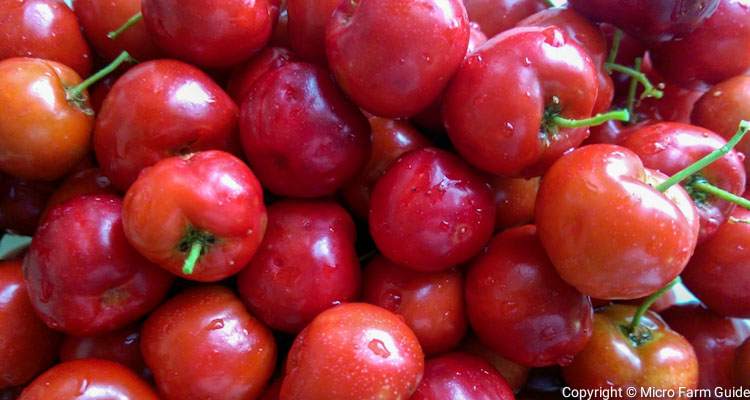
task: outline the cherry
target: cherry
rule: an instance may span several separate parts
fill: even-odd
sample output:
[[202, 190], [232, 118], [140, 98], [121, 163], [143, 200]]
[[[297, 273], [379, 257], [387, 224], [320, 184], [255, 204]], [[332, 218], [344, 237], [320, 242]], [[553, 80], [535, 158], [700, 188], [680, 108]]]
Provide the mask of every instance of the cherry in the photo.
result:
[[268, 386], [259, 399], [262, 400], [279, 400], [282, 380], [281, 379], [277, 379]]
[[460, 350], [476, 355], [484, 359], [488, 362], [501, 374], [515, 394], [525, 386], [530, 370], [529, 368], [513, 362], [501, 356], [480, 342], [476, 337], [472, 335], [465, 341]]
[[400, 157], [410, 151], [430, 146], [430, 141], [406, 121], [388, 119], [377, 117], [369, 117], [371, 132], [372, 149], [369, 160], [359, 175], [355, 178], [342, 189], [343, 198], [356, 215], [366, 220], [369, 213], [371, 192], [377, 182], [392, 164]]
[[0, 174], [0, 232], [7, 230], [21, 235], [31, 235], [35, 232], [48, 199], [54, 190], [54, 185], [44, 182], [29, 181]]
[[121, 217], [122, 201], [113, 195], [100, 195], [79, 197], [52, 208], [34, 237], [24, 263], [24, 273], [32, 304], [37, 312], [49, 327], [74, 335], [93, 335], [121, 328], [143, 316], [161, 302], [171, 285], [172, 277], [139, 255], [126, 240]]
[[424, 368], [424, 357], [417, 338], [401, 318], [377, 306], [361, 303], [348, 303], [329, 309], [318, 315], [296, 338], [289, 353], [279, 399], [286, 400], [302, 398], [336, 400], [376, 398], [386, 400], [407, 399], [415, 390], [422, 377]]
[[4, 1], [0, 7], [0, 60], [15, 57], [30, 57], [46, 59], [65, 65], [76, 72], [80, 77], [86, 77], [91, 73], [92, 61], [90, 49], [82, 34], [76, 15], [60, 0], [17, 0], [15, 1]]
[[83, 337], [73, 336], [66, 336], [60, 349], [60, 358], [62, 362], [80, 359], [96, 358], [116, 362], [129, 368], [144, 379], [150, 378], [150, 372], [145, 365], [140, 349], [140, 324], [134, 324], [118, 330], [100, 335]]
[[746, 318], [750, 316], [750, 294], [748, 294], [746, 280], [750, 276], [747, 272], [750, 265], [747, 261], [750, 248], [750, 211], [738, 207], [725, 223], [719, 227], [714, 236], [696, 248], [695, 252], [683, 274], [685, 285], [705, 304], [713, 311], [725, 316]]
[[411, 400], [439, 400], [448, 398], [453, 399], [480, 400], [515, 400], [512, 390], [503, 377], [487, 362], [479, 357], [464, 353], [457, 352], [444, 355], [426, 361], [424, 376]]
[[527, 224], [533, 221], [537, 195], [540, 183], [540, 178], [534, 178], [527, 179], [521, 178], [511, 178], [493, 177], [491, 181], [491, 185], [494, 191], [494, 195], [496, 208], [496, 230], [501, 230], [516, 226]]
[[174, 274], [188, 279], [206, 282], [221, 280], [238, 272], [249, 262], [260, 245], [266, 229], [267, 219], [262, 190], [252, 171], [240, 160], [230, 154], [219, 151], [206, 151], [179, 157], [166, 158], [143, 172], [126, 194], [123, 212], [123, 224], [126, 236], [135, 249], [148, 259]]
[[682, 272], [694, 250], [698, 238], [699, 221], [697, 211], [686, 191], [674, 185], [663, 193], [650, 185], [664, 181], [666, 177], [658, 172], [646, 169], [636, 154], [623, 147], [602, 144], [585, 146], [563, 157], [554, 164], [543, 179], [537, 200], [536, 215], [539, 237], [551, 261], [563, 279], [583, 293], [599, 299], [633, 299], [649, 295], [669, 282]]
[[[576, 388], [592, 389], [613, 387], [618, 388], [626, 388], [630, 387], [680, 390], [685, 391], [695, 389], [698, 383], [698, 363], [695, 352], [687, 340], [669, 328], [665, 322], [655, 313], [649, 311], [643, 316], [635, 333], [628, 333], [628, 328], [636, 308], [631, 306], [619, 305], [612, 305], [594, 315], [592, 338], [581, 352], [577, 354], [572, 363], [563, 369], [563, 375], [567, 383]], [[643, 399], [650, 398], [637, 395], [631, 398]]]
[[51, 195], [46, 203], [46, 207], [44, 211], [45, 216], [53, 207], [77, 197], [87, 195], [93, 195], [116, 194], [116, 190], [112, 185], [110, 180], [97, 168], [88, 168], [71, 175], [64, 180]]
[[[679, 40], [670, 41], [653, 48], [651, 53], [657, 70], [670, 80], [686, 87], [695, 87], [703, 83], [714, 84], [744, 73], [750, 70], [750, 53], [748, 49], [750, 45], [750, 9], [744, 1], [730, 0], [720, 0], [715, 12], [693, 32]], [[701, 2], [706, 0], [695, 0]]]
[[18, 400], [78, 399], [102, 399], [107, 398], [149, 400], [158, 400], [157, 396], [148, 384], [127, 368], [115, 362], [96, 359], [87, 359], [65, 362], [57, 365], [35, 379], [29, 386], [25, 388]]
[[289, 27], [288, 18], [289, 20], [288, 11], [288, 5], [287, 7], [288, 0], [277, 1], [279, 4], [279, 12], [269, 44], [271, 46], [291, 47], [288, 29]]
[[297, 56], [288, 49], [279, 47], [267, 47], [247, 62], [233, 71], [230, 77], [227, 88], [227, 92], [237, 104], [242, 104], [250, 92], [254, 84], [258, 81], [268, 72], [285, 65], [290, 62], [297, 60]]
[[105, 99], [96, 122], [94, 140], [96, 155], [103, 172], [119, 190], [124, 191], [135, 181], [141, 170], [165, 158], [209, 149], [230, 150], [237, 146], [236, 132], [238, 111], [231, 99], [206, 74], [194, 67], [177, 61], [159, 60], [140, 64], [126, 72], [115, 84]]
[[240, 134], [243, 147], [250, 164], [266, 189], [278, 195], [296, 197], [319, 197], [333, 194], [342, 186], [356, 176], [367, 160], [370, 149], [367, 121], [360, 111], [344, 97], [324, 70], [311, 64], [291, 62], [263, 75], [254, 85], [248, 94], [241, 111]]
[[237, 281], [241, 297], [250, 310], [271, 328], [293, 333], [299, 332], [321, 312], [335, 305], [356, 299], [360, 283], [359, 263], [354, 245], [356, 232], [353, 221], [345, 210], [334, 202], [307, 202], [281, 201], [268, 207], [268, 227], [261, 246], [246, 269], [240, 272]]
[[486, 183], [458, 158], [449, 153], [432, 148], [426, 148], [408, 153], [399, 159], [376, 184], [371, 196], [370, 231], [377, 246], [383, 255], [396, 263], [418, 271], [442, 271], [466, 261], [479, 252], [492, 235], [495, 221], [495, 207], [490, 190]]
[[733, 368], [734, 368], [734, 380], [735, 384], [746, 388], [750, 383], [750, 340], [746, 340], [736, 351], [736, 355]]
[[[691, 125], [669, 122], [663, 122], [646, 125], [633, 130], [622, 140], [620, 144], [636, 153], [643, 162], [645, 167], [670, 175], [675, 174], [712, 152], [728, 144], [722, 137], [708, 130]], [[733, 150], [684, 182], [684, 186], [696, 205], [700, 218], [700, 226], [699, 243], [711, 237], [734, 210], [735, 204], [713, 196], [702, 189], [701, 183], [715, 186], [738, 196], [744, 192], [746, 178], [743, 163], [745, 157]]]
[[369, 262], [364, 272], [363, 300], [391, 311], [403, 317], [405, 321], [415, 333], [424, 352], [428, 354], [441, 353], [455, 348], [466, 333], [467, 323], [464, 307], [462, 274], [456, 270], [429, 273], [412, 271], [396, 265], [379, 255]]
[[413, 116], [429, 106], [441, 93], [465, 56], [469, 38], [469, 22], [461, 0], [362, 0], [354, 2], [340, 2], [328, 24], [326, 35], [326, 49], [329, 64], [339, 84], [358, 106], [375, 115], [392, 118]]
[[292, 49], [300, 56], [306, 60], [324, 65], [326, 62], [326, 54], [325, 41], [326, 27], [334, 11], [341, 1], [336, 0], [288, 0], [288, 17], [289, 23], [288, 27], [290, 44]]
[[53, 363], [60, 340], [60, 336], [45, 325], [36, 315], [27, 294], [20, 261], [0, 261], [0, 322], [0, 368], [0, 390], [28, 383], [37, 374], [42, 371]]
[[463, 0], [465, 6], [470, 20], [476, 22], [480, 25], [482, 31], [489, 37], [491, 37], [516, 26], [519, 21], [537, 12], [544, 10], [548, 6], [544, 0]]
[[144, 323], [141, 335], [141, 347], [146, 363], [153, 372], [159, 392], [165, 400], [198, 398], [245, 399], [256, 398], [262, 391], [272, 374], [276, 358], [276, 345], [273, 337], [267, 328], [247, 312], [240, 300], [228, 289], [216, 286], [204, 286], [187, 290], [177, 295], [158, 308]]
[[568, 364], [575, 354], [582, 350], [591, 336], [591, 328], [593, 312], [590, 300], [560, 278], [549, 260], [545, 255], [534, 226], [529, 225], [507, 230], [495, 237], [485, 252], [470, 263], [466, 284], [467, 309], [472, 328], [482, 342], [502, 356], [525, 366], [537, 367]]

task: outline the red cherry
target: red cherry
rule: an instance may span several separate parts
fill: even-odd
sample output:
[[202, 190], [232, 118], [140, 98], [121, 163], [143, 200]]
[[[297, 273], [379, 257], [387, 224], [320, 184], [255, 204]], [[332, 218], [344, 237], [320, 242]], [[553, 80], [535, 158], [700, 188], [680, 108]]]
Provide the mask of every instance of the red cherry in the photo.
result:
[[492, 365], [496, 371], [500, 373], [514, 392], [515, 394], [524, 387], [530, 372], [530, 368], [521, 365], [513, 362], [501, 356], [481, 343], [475, 336], [470, 336], [461, 347], [461, 350], [478, 356], [484, 359]]
[[62, 362], [80, 359], [96, 358], [116, 362], [129, 368], [143, 378], [149, 378], [151, 374], [145, 365], [140, 349], [140, 324], [135, 324], [116, 331], [110, 332], [97, 336], [88, 336], [84, 337], [74, 336], [66, 336], [60, 349], [60, 358]]
[[281, 47], [268, 47], [259, 53], [243, 65], [235, 69], [230, 76], [227, 88], [227, 92], [237, 104], [242, 104], [250, 92], [254, 84], [260, 80], [266, 73], [281, 67], [292, 61], [296, 61], [297, 56], [289, 50]]
[[0, 232], [8, 230], [23, 235], [33, 235], [36, 230], [48, 200], [54, 191], [54, 185], [44, 182], [29, 181], [0, 174]]
[[308, 61], [324, 65], [326, 64], [326, 54], [325, 41], [326, 27], [334, 11], [341, 2], [338, 0], [288, 0], [289, 37], [291, 48], [301, 57]]
[[479, 357], [464, 353], [451, 353], [428, 360], [425, 366], [425, 374], [411, 400], [440, 400], [445, 399], [486, 400], [515, 400], [512, 390], [503, 377], [487, 362]]
[[46, 208], [44, 211], [44, 215], [48, 214], [51, 209], [56, 206], [74, 198], [86, 195], [92, 195], [117, 194], [110, 180], [97, 168], [88, 168], [71, 175], [63, 181], [49, 198], [46, 204]]
[[478, 23], [484, 33], [491, 37], [516, 26], [519, 21], [537, 12], [544, 10], [548, 6], [544, 0], [463, 0], [470, 20]]
[[491, 181], [491, 185], [494, 191], [494, 196], [496, 208], [496, 230], [501, 230], [533, 222], [537, 195], [540, 183], [540, 178], [532, 178], [528, 179], [520, 178], [511, 178], [493, 177]]

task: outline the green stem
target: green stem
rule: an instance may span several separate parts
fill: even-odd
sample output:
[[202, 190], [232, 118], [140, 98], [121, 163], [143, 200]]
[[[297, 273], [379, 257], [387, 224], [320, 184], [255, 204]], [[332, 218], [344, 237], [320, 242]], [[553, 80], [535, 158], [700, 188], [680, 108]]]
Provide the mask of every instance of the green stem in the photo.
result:
[[633, 334], [640, 323], [643, 316], [657, 300], [676, 285], [682, 281], [679, 276], [656, 292], [646, 298], [636, 311], [632, 319], [630, 324], [627, 329], [630, 334]]
[[619, 52], [620, 46], [623, 36], [623, 32], [619, 29], [615, 29], [614, 36], [613, 34], [612, 44], [609, 55], [608, 54], [607, 64], [615, 64], [617, 56]]
[[551, 122], [558, 127], [567, 128], [577, 128], [595, 126], [600, 125], [610, 120], [627, 121], [630, 119], [630, 115], [627, 110], [623, 109], [619, 110], [615, 110], [605, 113], [601, 113], [589, 118], [577, 120], [565, 118], [558, 115], [551, 118]]
[[750, 209], [750, 201], [740, 196], [734, 194], [711, 184], [704, 180], [697, 180], [691, 184], [693, 188], [700, 190], [722, 200], [724, 200], [738, 205], [746, 209]]
[[186, 275], [191, 275], [193, 272], [197, 261], [201, 254], [203, 246], [202, 241], [198, 240], [192, 243], [187, 257], [184, 262], [182, 272]]
[[606, 63], [605, 66], [610, 72], [613, 71], [625, 74], [637, 80], [644, 88], [644, 92], [640, 98], [652, 97], [660, 100], [663, 96], [663, 92], [655, 87], [644, 73], [635, 69], [614, 63]]
[[119, 35], [143, 19], [143, 16], [141, 12], [138, 13], [129, 18], [126, 22], [115, 30], [108, 33], [107, 37], [112, 40], [116, 39]]
[[[631, 77], [629, 84], [627, 101], [626, 106], [631, 116], [630, 124], [633, 124], [637, 122], [637, 117], [634, 112], [635, 104], [635, 98], [637, 93], [637, 89], [639, 81], [635, 78]], [[634, 69], [640, 73], [642, 65], [642, 58], [638, 56], [635, 61]]]
[[80, 101], [82, 98], [83, 92], [96, 82], [108, 75], [118, 68], [119, 66], [125, 62], [136, 62], [136, 60], [130, 56], [128, 52], [124, 51], [107, 66], [89, 77], [78, 85], [66, 89], [66, 93], [68, 101]]
[[557, 7], [557, 4], [552, 0], [545, 0], [545, 2], [549, 8], [552, 8]]
[[709, 154], [681, 171], [675, 174], [657, 186], [657, 190], [664, 192], [673, 186], [679, 183], [693, 175], [722, 157], [734, 148], [737, 144], [747, 133], [750, 128], [750, 122], [744, 120], [740, 122], [737, 133], [725, 145]]

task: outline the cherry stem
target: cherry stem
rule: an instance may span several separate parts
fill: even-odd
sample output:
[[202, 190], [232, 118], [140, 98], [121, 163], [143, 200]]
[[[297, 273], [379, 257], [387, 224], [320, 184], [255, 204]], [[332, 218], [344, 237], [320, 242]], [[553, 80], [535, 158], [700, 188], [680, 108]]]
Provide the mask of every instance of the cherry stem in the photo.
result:
[[614, 33], [612, 41], [612, 45], [606, 63], [609, 64], [615, 64], [617, 56], [619, 52], [620, 47], [623, 36], [622, 30], [616, 29]]
[[127, 20], [126, 22], [115, 30], [108, 32], [107, 37], [112, 40], [116, 39], [122, 33], [143, 19], [143, 15], [140, 11]]
[[698, 179], [691, 183], [692, 187], [715, 197], [738, 205], [746, 209], [750, 209], [750, 201], [742, 197], [715, 186], [704, 179]]
[[737, 132], [725, 145], [702, 158], [669, 178], [655, 188], [663, 193], [673, 186], [692, 176], [693, 175], [722, 157], [731, 151], [743, 137], [747, 134], [750, 129], [750, 121], [741, 121]]
[[[637, 89], [639, 81], [635, 78], [631, 77], [629, 85], [626, 106], [631, 116], [630, 124], [633, 124], [637, 122], [637, 117], [634, 112], [635, 104], [635, 98], [637, 93]], [[634, 60], [634, 68], [636, 71], [641, 72], [642, 63], [643, 59], [639, 57]]]
[[184, 262], [182, 270], [183, 274], [187, 275], [191, 275], [194, 271], [195, 265], [197, 261], [201, 254], [203, 248], [203, 244], [201, 240], [197, 240], [192, 243], [187, 257]]
[[83, 92], [96, 82], [108, 75], [118, 68], [122, 64], [126, 62], [134, 63], [138, 61], [131, 57], [127, 51], [123, 51], [120, 55], [107, 66], [89, 77], [78, 85], [67, 89], [66, 93], [69, 100], [80, 99]]
[[552, 0], [545, 0], [545, 2], [549, 8], [552, 8], [557, 7], [557, 4]]
[[642, 318], [645, 314], [656, 301], [662, 296], [676, 285], [681, 282], [681, 278], [678, 276], [672, 281], [645, 299], [636, 311], [627, 329], [629, 334], [633, 334], [638, 326], [639, 326]]
[[580, 128], [600, 125], [608, 121], [614, 120], [621, 121], [627, 121], [630, 119], [630, 115], [628, 111], [624, 109], [619, 110], [615, 110], [605, 113], [601, 113], [589, 118], [576, 120], [577, 119], [569, 119], [556, 115], [550, 119], [550, 122], [559, 127], [566, 128]]
[[635, 79], [645, 88], [641, 98], [652, 97], [660, 100], [663, 96], [663, 92], [655, 87], [644, 73], [633, 68], [614, 63], [609, 63], [609, 62], [604, 65], [610, 72], [613, 71], [625, 74]]

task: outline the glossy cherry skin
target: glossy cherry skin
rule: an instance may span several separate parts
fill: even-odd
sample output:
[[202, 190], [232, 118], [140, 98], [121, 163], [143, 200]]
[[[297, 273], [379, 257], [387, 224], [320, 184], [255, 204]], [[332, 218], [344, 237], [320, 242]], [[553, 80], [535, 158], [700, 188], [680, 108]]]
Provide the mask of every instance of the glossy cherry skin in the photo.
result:
[[365, 164], [370, 151], [369, 128], [366, 119], [355, 105], [349, 102], [324, 70], [312, 64], [293, 62], [271, 71], [266, 74], [253, 86], [241, 108], [240, 137], [246, 156], [265, 188], [278, 195], [294, 197], [318, 197], [331, 195], [356, 175]]
[[548, 172], [543, 179], [537, 200], [536, 219], [540, 239], [553, 264], [562, 278], [583, 293], [595, 298], [608, 300], [637, 298], [647, 296], [665, 285], [682, 272], [696, 246], [699, 226], [698, 213], [689, 196], [681, 186], [673, 186], [664, 194], [652, 187], [666, 179], [665, 175], [645, 168], [636, 154], [623, 147], [603, 144], [585, 146], [561, 158]]
[[536, 199], [538, 193], [540, 182], [540, 178], [532, 178], [528, 179], [520, 178], [511, 178], [493, 177], [491, 181], [491, 185], [494, 192], [494, 196], [496, 208], [496, 230], [500, 230], [533, 222]]
[[692, 33], [678, 40], [665, 43], [652, 49], [651, 53], [656, 69], [671, 81], [686, 87], [693, 87], [705, 83], [712, 85], [746, 72], [750, 69], [750, 9], [744, 1], [734, 0], [720, 0], [717, 10]]
[[157, 58], [161, 55], [161, 50], [157, 48], [149, 36], [144, 23], [140, 22], [130, 27], [119, 35], [116, 39], [110, 39], [106, 34], [117, 29], [126, 21], [135, 14], [141, 11], [141, 0], [114, 0], [108, 1], [86, 0], [73, 0], [73, 5], [76, 15], [87, 38], [98, 54], [107, 60], [111, 60], [117, 57], [122, 51], [126, 51], [137, 60], [141, 62]]
[[717, 7], [719, 0], [668, 0], [664, 1], [634, 0], [625, 2], [614, 0], [569, 0], [570, 6], [588, 17], [598, 22], [606, 22], [615, 25], [641, 40], [652, 43], [667, 41], [683, 37], [702, 25], [706, 19], [712, 15]]
[[29, 181], [0, 174], [0, 232], [7, 230], [16, 233], [24, 235], [31, 235], [35, 232], [48, 199], [54, 190], [54, 185], [45, 182]]
[[492, 239], [486, 251], [470, 263], [466, 283], [467, 310], [473, 330], [482, 342], [502, 356], [525, 366], [538, 367], [569, 363], [575, 354], [582, 350], [591, 336], [593, 310], [590, 300], [560, 278], [544, 252], [534, 226], [527, 225], [505, 231]]
[[204, 73], [191, 65], [171, 60], [158, 60], [140, 64], [132, 68], [117, 81], [107, 96], [97, 118], [94, 135], [94, 144], [96, 155], [102, 170], [120, 191], [125, 191], [135, 181], [142, 169], [152, 165], [163, 158], [205, 150], [232, 150], [237, 144], [236, 134], [238, 109], [229, 96]]
[[264, 75], [268, 72], [278, 68], [292, 61], [296, 61], [297, 56], [288, 49], [280, 47], [267, 47], [243, 65], [235, 69], [230, 76], [227, 87], [227, 92], [237, 104], [242, 104], [247, 97], [254, 84]]
[[229, 67], [240, 63], [265, 46], [271, 35], [273, 26], [273, 17], [270, 0], [142, 0], [143, 21], [153, 42], [171, 56], [202, 67]]
[[[13, 58], [0, 61], [0, 107], [3, 111], [0, 115], [0, 170], [11, 175], [32, 180], [54, 180], [63, 176], [85, 157], [90, 148], [90, 138], [94, 120], [92, 115], [86, 113], [83, 108], [68, 101], [66, 97], [66, 88], [79, 84], [81, 79], [73, 70], [61, 64], [47, 60], [28, 58]], [[89, 105], [85, 101], [84, 108]]]
[[[266, 229], [267, 218], [262, 189], [254, 174], [242, 161], [228, 153], [217, 151], [206, 151], [184, 156], [164, 159], [145, 171], [127, 192], [124, 203], [123, 224], [127, 238], [134, 247], [148, 259], [174, 274], [192, 280], [207, 282], [220, 280], [233, 275], [246, 266], [259, 247]], [[181, 270], [194, 239], [203, 241], [203, 249], [192, 273], [187, 275]]]
[[[590, 389], [614, 387], [624, 388], [633, 387], [650, 387], [664, 389], [696, 389], [698, 382], [698, 363], [695, 352], [687, 340], [668, 326], [655, 312], [648, 311], [641, 321], [641, 327], [649, 330], [651, 337], [644, 342], [638, 344], [629, 338], [623, 330], [629, 323], [636, 310], [635, 306], [612, 305], [594, 315], [593, 336], [585, 348], [575, 358], [571, 364], [563, 369], [564, 380], [572, 387]], [[634, 396], [639, 400], [646, 397]]]
[[0, 389], [4, 389], [25, 384], [35, 376], [53, 363], [60, 340], [60, 335], [47, 327], [36, 315], [29, 299], [24, 280], [20, 261], [0, 261], [0, 329], [0, 385]]
[[470, 31], [468, 18], [461, 0], [363, 0], [356, 2], [340, 2], [328, 25], [326, 35], [326, 49], [329, 64], [340, 86], [360, 107], [375, 115], [392, 118], [413, 116], [429, 106], [442, 92], [466, 54]]
[[140, 351], [140, 324], [134, 324], [119, 330], [96, 336], [79, 337], [75, 336], [66, 336], [61, 346], [59, 354], [62, 362], [80, 359], [94, 358], [112, 361], [127, 367], [143, 378], [149, 378], [151, 374], [147, 368]]
[[51, 210], [36, 233], [24, 262], [24, 273], [32, 303], [37, 312], [50, 327], [70, 334], [84, 336], [97, 334], [118, 329], [137, 320], [161, 302], [171, 285], [172, 277], [137, 253], [125, 238], [121, 216], [122, 202], [119, 198], [111, 195], [79, 197], [55, 207]]
[[276, 358], [276, 344], [270, 331], [247, 311], [241, 301], [228, 289], [216, 286], [205, 286], [190, 289], [177, 295], [158, 308], [144, 323], [141, 335], [141, 347], [145, 361], [153, 372], [159, 392], [165, 400], [177, 399], [181, 400], [194, 399], [219, 398], [228, 400], [256, 398], [262, 392], [274, 369]]
[[560, 108], [562, 117], [577, 119], [591, 117], [598, 90], [597, 69], [587, 52], [560, 29], [555, 27], [523, 27], [507, 31], [491, 39], [468, 57], [452, 80], [445, 97], [443, 115], [448, 134], [459, 153], [472, 165], [491, 173], [508, 177], [537, 176], [565, 152], [579, 145], [587, 136], [587, 128], [560, 129], [557, 135], [550, 134], [543, 126], [553, 108]]
[[278, 15], [269, 44], [271, 46], [277, 46], [290, 47], [290, 41], [288, 27], [289, 29], [288, 18], [288, 13], [287, 0], [278, 1], [279, 5], [278, 10]]
[[734, 363], [734, 381], [736, 385], [747, 387], [750, 383], [750, 341], [746, 340], [736, 351], [736, 355]]
[[4, 1], [0, 7], [0, 55], [0, 60], [15, 57], [32, 57], [46, 59], [58, 62], [71, 68], [80, 76], [86, 77], [90, 74], [92, 66], [92, 59], [90, 49], [83, 35], [75, 14], [60, 0], [17, 0], [15, 1]]
[[480, 342], [475, 336], [471, 335], [467, 339], [460, 347], [459, 350], [481, 357], [492, 365], [495, 369], [505, 380], [514, 392], [516, 393], [523, 388], [529, 375], [530, 368], [521, 365], [511, 361], [501, 356]]
[[76, 399], [97, 400], [113, 399], [134, 400], [155, 400], [159, 399], [151, 387], [134, 373], [124, 366], [111, 361], [95, 359], [86, 359], [66, 362], [57, 365], [35, 379], [22, 393], [18, 400]]
[[750, 225], [746, 222], [750, 220], [750, 211], [738, 207], [733, 213], [728, 221], [721, 225], [711, 238], [697, 247], [695, 252], [682, 275], [686, 286], [705, 304], [713, 311], [725, 316], [743, 318], [750, 318], [750, 296], [747, 289], [750, 277], [748, 273], [750, 269]]
[[477, 400], [515, 400], [512, 390], [503, 377], [486, 361], [476, 356], [466, 353], [457, 352], [447, 354], [428, 360], [425, 364], [425, 374], [411, 400], [431, 400], [454, 399]]
[[547, 8], [547, 4], [542, 0], [462, 0], [465, 6], [470, 20], [479, 24], [482, 30], [488, 37], [492, 37], [508, 29], [515, 27], [518, 22], [529, 16]]
[[354, 300], [358, 293], [360, 284], [359, 262], [354, 244], [356, 235], [354, 223], [348, 213], [335, 202], [310, 202], [280, 201], [268, 207], [268, 227], [260, 248], [247, 267], [239, 274], [237, 282], [241, 297], [250, 310], [272, 329], [293, 333], [298, 333], [321, 312], [337, 304]]
[[369, 262], [364, 272], [363, 300], [384, 308], [403, 317], [405, 321], [415, 333], [423, 350], [427, 354], [441, 353], [455, 348], [467, 331], [467, 321], [464, 309], [463, 280], [461, 272], [454, 270], [439, 272], [416, 272], [399, 266], [380, 256]]
[[[636, 153], [643, 162], [644, 166], [668, 175], [673, 175], [726, 144], [722, 137], [708, 130], [696, 126], [678, 123], [664, 122], [649, 124], [631, 131], [620, 144]], [[700, 175], [710, 183], [729, 192], [740, 195], [745, 191], [746, 174], [743, 163], [745, 157], [733, 149], [726, 155], [700, 171]], [[710, 238], [726, 220], [735, 208], [735, 204], [712, 197], [690, 188], [690, 182], [682, 183], [693, 197], [700, 219], [699, 243]]]
[[369, 160], [359, 175], [355, 178], [342, 189], [342, 195], [348, 206], [352, 208], [355, 214], [363, 219], [367, 219], [369, 213], [371, 192], [377, 182], [392, 164], [400, 157], [410, 151], [430, 146], [430, 141], [409, 123], [403, 120], [396, 120], [377, 117], [369, 117], [372, 147]]
[[495, 219], [495, 207], [489, 187], [485, 182], [457, 157], [444, 151], [433, 148], [426, 148], [408, 153], [391, 166], [375, 186], [371, 198], [371, 209], [369, 217], [370, 232], [378, 248], [384, 256], [398, 264], [415, 270], [430, 272], [445, 270], [468, 260], [479, 252], [492, 235]]
[[725, 318], [713, 313], [698, 304], [686, 304], [672, 307], [661, 314], [670, 327], [685, 337], [691, 344], [695, 351], [699, 366], [699, 388], [712, 390], [716, 387], [728, 388], [733, 387], [733, 366], [735, 358], [736, 350], [750, 334], [747, 326], [742, 321]]
[[63, 181], [49, 198], [46, 203], [45, 215], [54, 207], [76, 197], [87, 195], [117, 194], [116, 190], [112, 185], [110, 180], [97, 168], [88, 168], [71, 175]]
[[291, 47], [294, 52], [306, 60], [320, 64], [326, 64], [326, 28], [334, 11], [339, 4], [340, 0], [287, 0], [288, 20], [288, 33]]
[[319, 399], [336, 400], [376, 398], [386, 400], [407, 399], [415, 390], [423, 375], [424, 367], [424, 356], [416, 336], [400, 317], [380, 307], [363, 303], [348, 303], [327, 310], [317, 316], [296, 338], [289, 353], [280, 395], [280, 400], [309, 399]]

